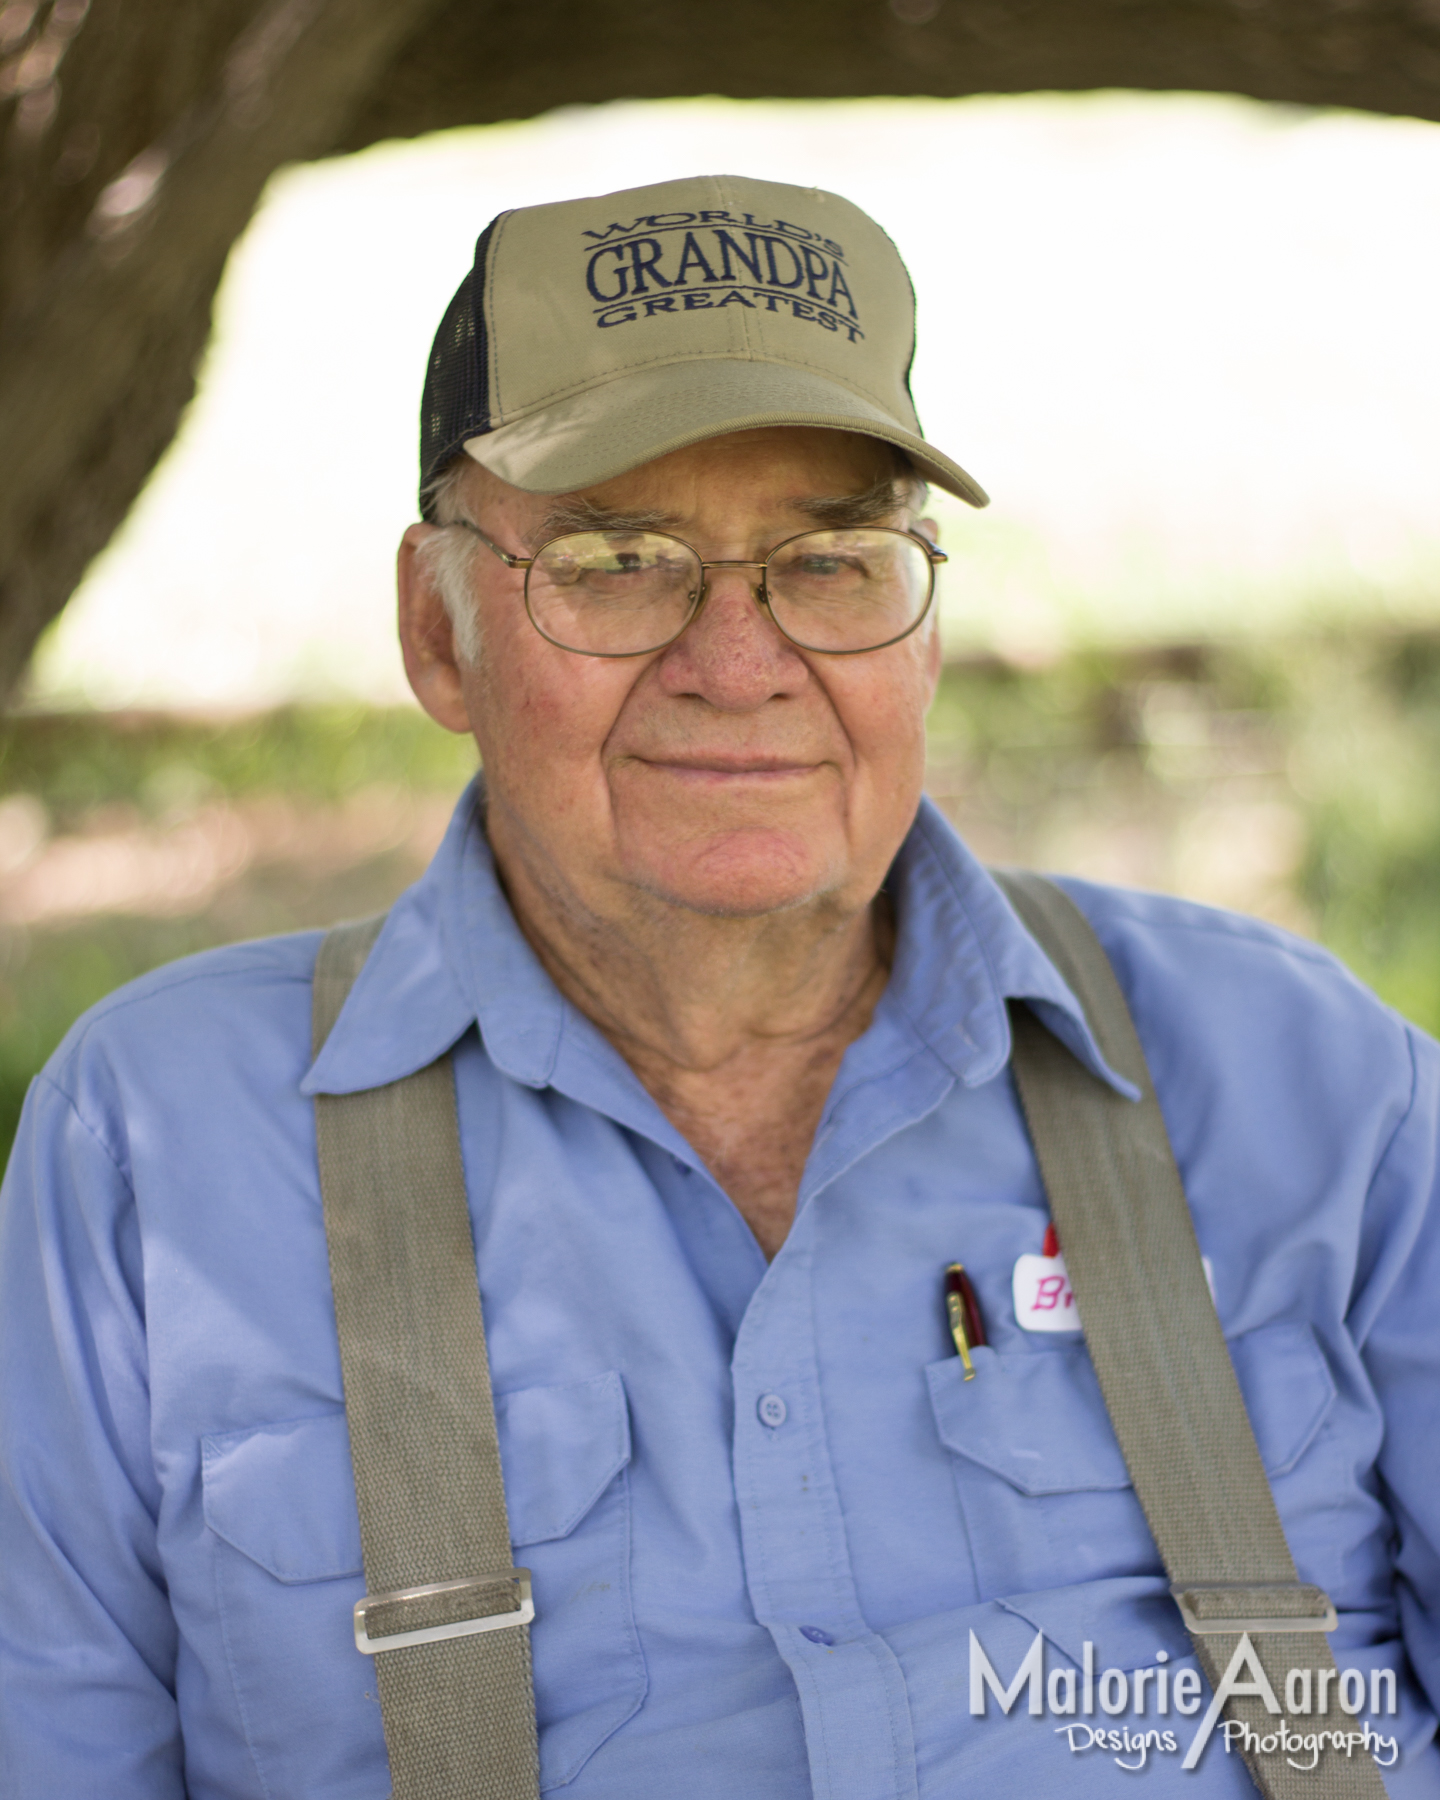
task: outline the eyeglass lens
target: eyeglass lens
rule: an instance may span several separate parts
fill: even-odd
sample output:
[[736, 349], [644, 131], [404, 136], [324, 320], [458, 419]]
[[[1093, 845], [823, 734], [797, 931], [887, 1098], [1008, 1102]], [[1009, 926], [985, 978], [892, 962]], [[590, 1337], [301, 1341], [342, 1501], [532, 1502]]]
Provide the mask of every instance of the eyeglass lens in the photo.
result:
[[[588, 532], [569, 534], [546, 544], [529, 571], [525, 598], [532, 620], [543, 636], [561, 647], [589, 654], [628, 655], [659, 648], [677, 636], [692, 615], [700, 594], [703, 567], [695, 550], [664, 533]], [[933, 568], [917, 539], [890, 528], [806, 532], [777, 547], [765, 567], [765, 585], [772, 615], [781, 631], [799, 646], [823, 652], [851, 653], [884, 646], [911, 632], [925, 615], [933, 585]]]

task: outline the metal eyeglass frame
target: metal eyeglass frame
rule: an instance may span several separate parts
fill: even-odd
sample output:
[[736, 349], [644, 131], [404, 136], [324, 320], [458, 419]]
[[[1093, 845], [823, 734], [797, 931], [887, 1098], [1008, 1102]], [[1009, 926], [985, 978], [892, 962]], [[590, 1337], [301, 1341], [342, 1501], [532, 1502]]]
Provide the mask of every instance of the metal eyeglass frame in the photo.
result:
[[[652, 654], [673, 644], [695, 620], [708, 594], [706, 571], [713, 568], [754, 568], [762, 570], [759, 586], [751, 591], [786, 640], [813, 654], [844, 656], [866, 654], [890, 646], [913, 634], [927, 617], [934, 599], [936, 567], [949, 561], [948, 555], [917, 531], [895, 527], [871, 526], [854, 528], [888, 532], [917, 542], [926, 553], [929, 566], [929, 587], [924, 607], [911, 625], [891, 639], [854, 650], [823, 650], [792, 637], [776, 616], [769, 597], [766, 575], [770, 561], [791, 542], [832, 528], [814, 527], [780, 541], [762, 561], [743, 559], [704, 560], [690, 544], [669, 533], [646, 530], [643, 535], [662, 538], [680, 545], [694, 557], [700, 568], [700, 587], [685, 621], [671, 637], [644, 650], [611, 652], [579, 649], [551, 637], [539, 625], [530, 606], [528, 590], [530, 570], [550, 546], [566, 537], [589, 534], [575, 531], [562, 533], [544, 543], [532, 558], [518, 557], [502, 549], [469, 519], [455, 519], [446, 524], [460, 526], [477, 536], [507, 568], [525, 571], [524, 602], [527, 616], [537, 633], [549, 643], [570, 653], [614, 659]], [[602, 535], [604, 528], [593, 528]]]

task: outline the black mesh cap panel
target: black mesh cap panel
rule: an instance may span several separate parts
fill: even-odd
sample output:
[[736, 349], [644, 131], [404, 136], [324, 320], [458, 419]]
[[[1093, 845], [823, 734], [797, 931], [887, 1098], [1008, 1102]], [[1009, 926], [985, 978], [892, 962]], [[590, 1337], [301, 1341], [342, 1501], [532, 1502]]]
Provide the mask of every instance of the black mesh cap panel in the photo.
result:
[[485, 339], [483, 304], [486, 257], [497, 219], [488, 226], [477, 242], [474, 266], [462, 281], [445, 312], [431, 349], [421, 405], [420, 488], [422, 516], [429, 518], [432, 510], [425, 496], [426, 488], [470, 439], [491, 429], [488, 405], [488, 349]]

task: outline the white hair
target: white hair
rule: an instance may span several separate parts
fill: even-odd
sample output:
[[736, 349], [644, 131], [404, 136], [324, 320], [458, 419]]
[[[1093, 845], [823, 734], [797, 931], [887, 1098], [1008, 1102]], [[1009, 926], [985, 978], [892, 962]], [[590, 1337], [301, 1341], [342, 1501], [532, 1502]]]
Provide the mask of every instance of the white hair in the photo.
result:
[[[472, 532], [461, 529], [440, 529], [420, 546], [418, 554], [439, 593], [452, 629], [457, 660], [464, 666], [477, 665], [482, 653], [481, 625], [474, 585], [475, 564], [482, 547]], [[471, 461], [463, 455], [457, 457], [426, 487], [423, 498], [434, 524], [443, 528], [470, 518], [461, 493]]]

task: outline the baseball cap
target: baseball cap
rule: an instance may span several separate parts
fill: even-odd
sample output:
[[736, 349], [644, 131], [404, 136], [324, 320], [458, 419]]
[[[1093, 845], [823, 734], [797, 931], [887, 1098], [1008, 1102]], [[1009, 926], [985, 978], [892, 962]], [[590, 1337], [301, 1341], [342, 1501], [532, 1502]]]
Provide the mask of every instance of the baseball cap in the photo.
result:
[[824, 427], [863, 433], [903, 450], [925, 479], [977, 507], [989, 498], [961, 466], [925, 441], [908, 386], [915, 341], [915, 298], [906, 268], [890, 238], [860, 208], [830, 192], [732, 176], [703, 176], [500, 213], [480, 235], [472, 267], [450, 303], [434, 342], [422, 402], [421, 493], [462, 449], [512, 486], [534, 492], [567, 492], [596, 484], [676, 449], [720, 434], [768, 426]]

